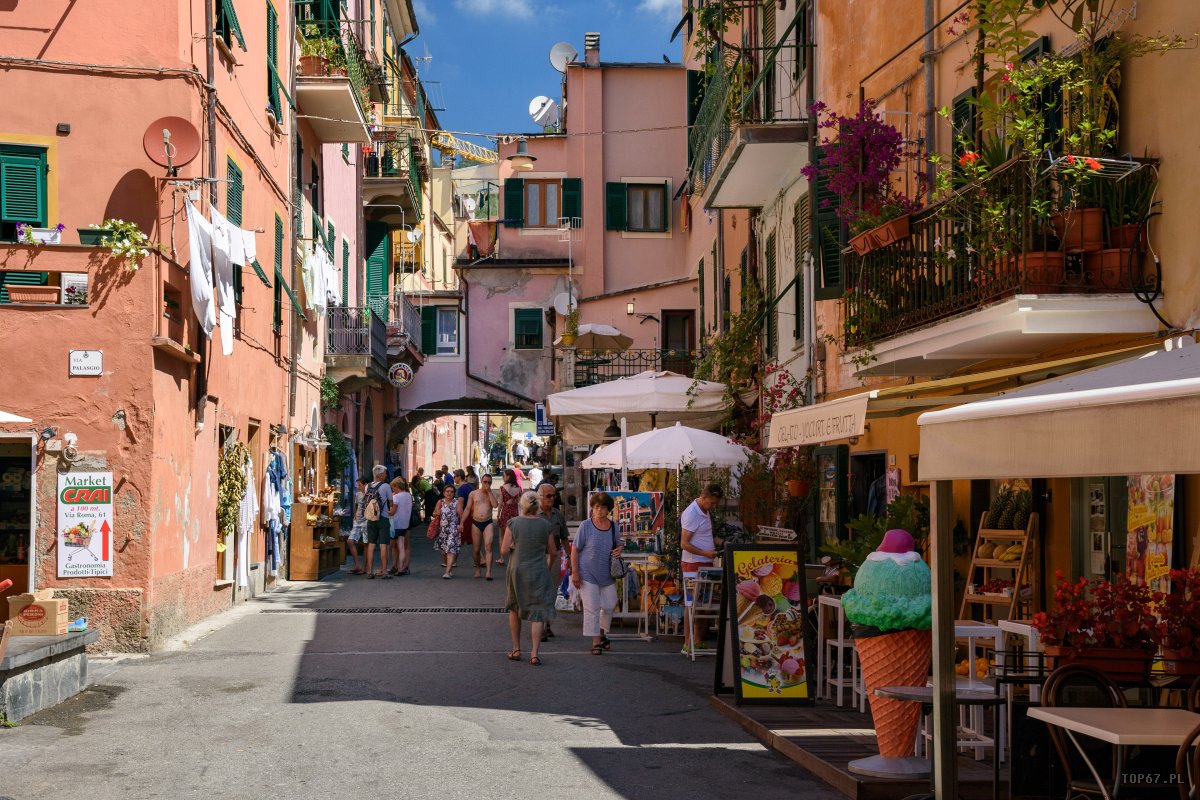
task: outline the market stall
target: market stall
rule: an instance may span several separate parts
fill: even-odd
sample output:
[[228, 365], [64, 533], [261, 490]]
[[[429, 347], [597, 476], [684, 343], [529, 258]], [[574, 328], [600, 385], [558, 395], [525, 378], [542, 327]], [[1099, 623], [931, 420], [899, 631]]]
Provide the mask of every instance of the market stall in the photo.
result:
[[1200, 474], [1200, 350], [1187, 336], [1169, 340], [1164, 349], [991, 399], [927, 413], [920, 416], [920, 474], [931, 481], [933, 608], [934, 739], [937, 796], [956, 796], [954, 696], [955, 674], [952, 481], [963, 479], [1004, 479], [1014, 476], [1057, 478], [1155, 473], [1182, 475]]

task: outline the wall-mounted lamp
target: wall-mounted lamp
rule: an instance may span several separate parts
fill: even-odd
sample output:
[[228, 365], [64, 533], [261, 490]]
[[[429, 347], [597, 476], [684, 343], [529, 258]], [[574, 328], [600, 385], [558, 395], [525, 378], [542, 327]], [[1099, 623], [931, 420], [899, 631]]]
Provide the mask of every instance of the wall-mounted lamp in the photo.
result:
[[627, 302], [626, 307], [626, 313], [631, 316], [635, 314], [635, 306], [634, 302]]
[[524, 136], [518, 139], [516, 152], [505, 158], [509, 161], [513, 171], [533, 171], [533, 163], [538, 159], [528, 153], [527, 144], [527, 140]]

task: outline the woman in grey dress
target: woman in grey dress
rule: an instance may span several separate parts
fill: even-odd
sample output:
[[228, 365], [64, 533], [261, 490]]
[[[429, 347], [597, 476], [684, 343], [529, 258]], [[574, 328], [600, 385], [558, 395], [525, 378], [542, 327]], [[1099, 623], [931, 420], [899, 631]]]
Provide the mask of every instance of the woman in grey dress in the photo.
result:
[[558, 553], [549, 522], [538, 515], [538, 500], [535, 492], [527, 491], [521, 495], [518, 504], [520, 516], [509, 521], [503, 533], [501, 552], [509, 555], [510, 560], [506, 575], [507, 604], [512, 644], [508, 659], [518, 662], [521, 658], [520, 647], [521, 623], [525, 620], [531, 622], [531, 652], [530, 665], [541, 666], [538, 651], [544, 625], [552, 620], [555, 614], [552, 602], [553, 586], [547, 566], [547, 556], [553, 557]]

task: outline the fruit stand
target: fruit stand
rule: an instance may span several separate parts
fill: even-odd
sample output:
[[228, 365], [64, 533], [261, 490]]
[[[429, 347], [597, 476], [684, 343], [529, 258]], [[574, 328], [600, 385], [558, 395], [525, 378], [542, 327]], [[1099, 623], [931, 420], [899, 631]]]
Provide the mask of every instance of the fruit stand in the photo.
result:
[[1029, 488], [1004, 486], [986, 513], [982, 515], [970, 566], [967, 572], [967, 589], [963, 597], [958, 620], [975, 619], [977, 614], [985, 621], [1028, 619], [1034, 611], [1034, 582], [1037, 575], [1035, 542], [1039, 516], [1032, 512], [1032, 496]]

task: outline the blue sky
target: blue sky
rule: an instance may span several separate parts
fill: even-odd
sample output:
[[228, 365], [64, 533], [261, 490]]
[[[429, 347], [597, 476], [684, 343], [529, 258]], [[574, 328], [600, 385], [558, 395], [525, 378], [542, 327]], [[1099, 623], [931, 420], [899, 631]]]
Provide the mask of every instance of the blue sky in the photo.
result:
[[532, 132], [537, 130], [527, 113], [530, 100], [539, 94], [559, 99], [559, 74], [550, 66], [548, 55], [553, 44], [567, 40], [582, 54], [585, 31], [601, 33], [601, 60], [660, 62], [665, 54], [678, 63], [681, 57], [681, 37], [669, 43], [670, 34], [683, 13], [681, 0], [413, 0], [421, 35], [405, 48], [413, 58], [431, 55], [432, 61], [419, 61], [422, 80], [441, 83], [430, 90], [441, 95], [439, 118], [444, 129], [489, 132]]

